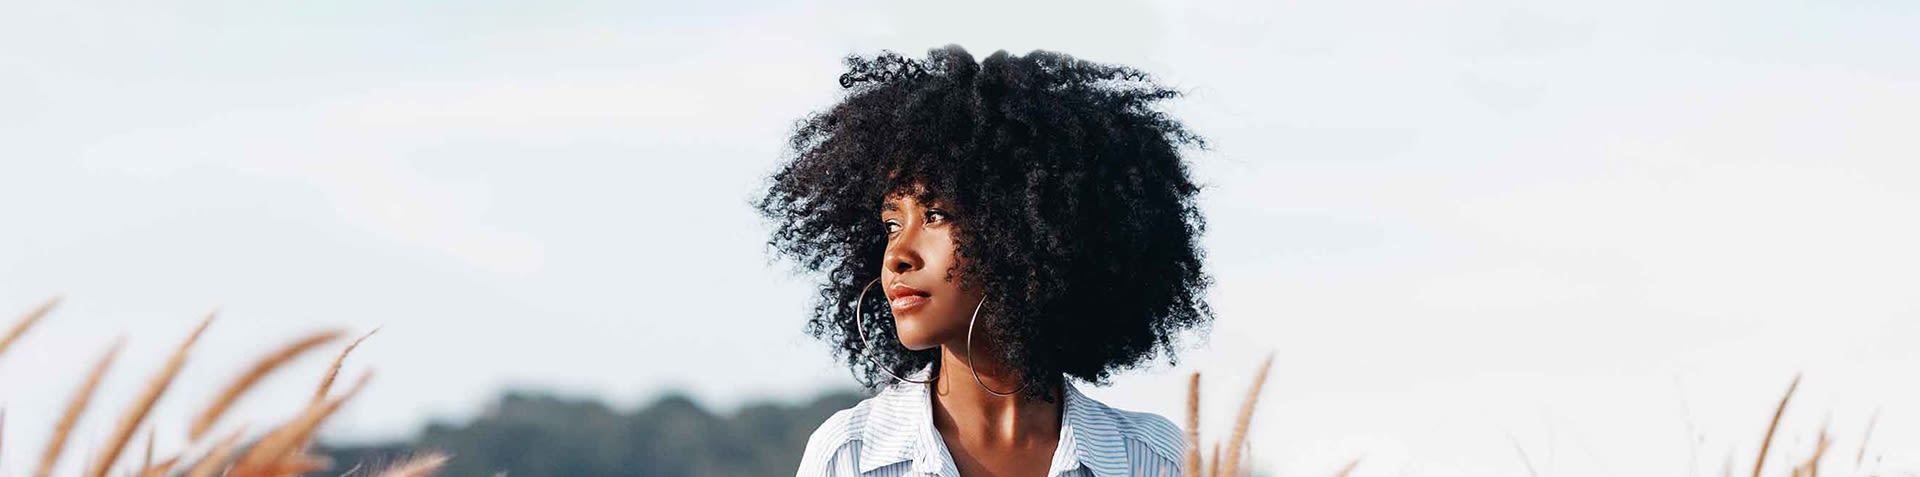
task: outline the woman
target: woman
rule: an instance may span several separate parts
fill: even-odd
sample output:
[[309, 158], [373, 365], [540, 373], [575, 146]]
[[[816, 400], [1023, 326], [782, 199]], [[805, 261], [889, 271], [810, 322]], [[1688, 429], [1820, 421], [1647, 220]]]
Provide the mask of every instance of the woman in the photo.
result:
[[1179, 475], [1186, 444], [1179, 429], [1163, 416], [1111, 408], [1080, 393], [1067, 377], [1102, 385], [1116, 371], [1174, 358], [1174, 334], [1210, 322], [1198, 237], [1204, 226], [1180, 151], [1183, 146], [1205, 146], [1178, 121], [1151, 107], [1179, 94], [1132, 68], [1089, 62], [1045, 50], [1018, 57], [1000, 50], [978, 63], [959, 46], [947, 46], [916, 60], [887, 52], [874, 58], [850, 57], [840, 84], [851, 91], [837, 104], [800, 122], [789, 142], [795, 156], [777, 171], [756, 208], [776, 225], [770, 247], [822, 279], [808, 332], [829, 342], [875, 396], [834, 414], [811, 435], [797, 475], [1096, 476]]

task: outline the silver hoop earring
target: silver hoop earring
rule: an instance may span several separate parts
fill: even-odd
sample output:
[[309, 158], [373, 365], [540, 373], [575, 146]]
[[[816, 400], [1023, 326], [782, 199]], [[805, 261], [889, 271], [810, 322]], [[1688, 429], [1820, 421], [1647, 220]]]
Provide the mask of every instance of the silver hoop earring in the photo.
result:
[[[863, 288], [854, 306], [856, 313], [856, 328], [860, 336], [862, 347], [862, 354], [872, 363], [872, 356], [868, 351], [871, 345], [864, 330], [864, 320], [862, 310], [864, 306], [864, 296], [872, 285], [879, 282], [881, 278], [878, 277]], [[878, 367], [882, 372], [895, 379], [900, 381], [917, 384], [926, 384], [935, 381], [938, 377], [931, 377], [923, 381], [917, 381], [904, 378], [883, 367]]]
[[1024, 380], [1020, 387], [1014, 391], [1003, 393], [995, 390], [987, 386], [978, 374], [977, 368], [974, 364], [973, 356], [971, 350], [971, 344], [975, 322], [979, 312], [986, 300], [983, 296], [982, 301], [977, 305], [969, 322], [968, 332], [966, 346], [966, 353], [969, 367], [976, 382], [981, 388], [994, 395], [999, 396], [1011, 396], [1024, 390], [1027, 386]]

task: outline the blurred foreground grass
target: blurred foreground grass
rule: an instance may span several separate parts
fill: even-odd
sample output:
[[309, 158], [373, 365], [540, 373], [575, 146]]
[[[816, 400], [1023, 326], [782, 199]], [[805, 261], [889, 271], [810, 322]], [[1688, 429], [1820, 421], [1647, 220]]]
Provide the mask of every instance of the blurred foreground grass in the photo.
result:
[[[264, 377], [302, 355], [348, 336], [343, 330], [326, 330], [297, 338], [263, 356], [230, 381], [188, 424], [188, 443], [183, 449], [154, 453], [155, 427], [146, 417], [181, 370], [192, 347], [214, 319], [210, 314], [180, 343], [135, 399], [123, 409], [110, 436], [83, 465], [85, 477], [115, 475], [212, 477], [278, 477], [308, 475], [360, 475], [362, 464], [404, 458], [371, 475], [379, 477], [415, 477], [435, 474], [593, 477], [623, 475], [696, 475], [713, 477], [791, 474], [809, 433], [828, 416], [865, 398], [854, 392], [831, 393], [801, 405], [753, 404], [727, 416], [712, 415], [684, 396], [670, 395], [634, 413], [621, 414], [591, 400], [568, 400], [532, 393], [510, 393], [480, 417], [463, 426], [435, 423], [412, 441], [372, 445], [329, 447], [312, 442], [315, 431], [370, 380], [371, 372], [364, 372], [346, 392], [332, 393], [333, 384], [348, 355], [370, 332], [340, 348], [309, 401], [289, 404], [302, 412], [266, 432], [250, 436], [243, 426], [221, 426], [224, 413]], [[1874, 422], [1846, 451], [1835, 448], [1835, 439], [1823, 428], [1806, 458], [1790, 466], [1766, 466], [1800, 378], [1795, 377], [1776, 407], [1749, 467], [1731, 459], [1722, 466], [1722, 476], [1878, 476], [1878, 471], [1866, 467]], [[1185, 475], [1200, 477], [1254, 476], [1246, 438], [1272, 361], [1270, 356], [1254, 377], [1226, 439], [1205, 447], [1200, 430], [1200, 372], [1190, 375], [1186, 413], [1188, 449], [1183, 468]], [[97, 360], [70, 395], [65, 411], [53, 424], [36, 466], [35, 477], [49, 477], [60, 462], [76, 424], [86, 416], [95, 392], [125, 345], [117, 340]], [[56, 298], [24, 314], [0, 338], [0, 357], [57, 306]], [[143, 428], [147, 442], [141, 460], [123, 460], [123, 455]], [[1342, 462], [1335, 475], [1346, 476], [1367, 463], [1358, 458]], [[1520, 458], [1530, 476], [1539, 476], [1523, 453]], [[0, 430], [5, 430], [5, 410], [0, 408]], [[353, 462], [343, 471], [335, 462]]]
[[[319, 383], [312, 400], [294, 404], [303, 410], [294, 417], [264, 433], [249, 437], [244, 426], [216, 434], [226, 436], [217, 440], [208, 440], [228, 409], [264, 377], [306, 352], [337, 340], [346, 334], [339, 330], [322, 331], [294, 340], [266, 355], [231, 380], [192, 420], [186, 448], [162, 453], [157, 459], [154, 446], [156, 429], [146, 419], [183, 368], [190, 351], [215, 318], [210, 314], [184, 339], [120, 415], [108, 439], [83, 466], [85, 477], [105, 477], [110, 473], [143, 477], [177, 476], [198, 477], [285, 477], [317, 473], [333, 466], [328, 458], [311, 453], [313, 436], [321, 424], [364, 387], [372, 376], [370, 372], [362, 374], [347, 391], [335, 395], [330, 392], [343, 362], [358, 340], [343, 348]], [[33, 473], [37, 477], [51, 476], [62, 458], [75, 426], [85, 417], [95, 392], [119, 355], [125, 340], [117, 340], [96, 362], [72, 394], [62, 415], [55, 422]], [[375, 474], [381, 477], [422, 477], [430, 475], [448, 459], [444, 455], [429, 453], [409, 458]], [[26, 313], [0, 339], [0, 357], [58, 305], [57, 297]], [[133, 439], [142, 429], [146, 429], [146, 447], [141, 461], [121, 461]]]

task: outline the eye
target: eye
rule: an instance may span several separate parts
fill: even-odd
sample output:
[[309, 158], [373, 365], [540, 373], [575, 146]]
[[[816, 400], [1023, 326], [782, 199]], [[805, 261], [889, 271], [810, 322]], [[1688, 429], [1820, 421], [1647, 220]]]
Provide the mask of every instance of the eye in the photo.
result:
[[936, 221], [936, 216], [938, 222], [943, 223], [951, 222], [951, 217], [946, 212], [936, 209], [931, 209], [926, 212], [926, 217], [929, 222], [932, 222]]
[[900, 225], [897, 220], [889, 219], [884, 221], [883, 226], [886, 230], [887, 234], [890, 235], [898, 231]]

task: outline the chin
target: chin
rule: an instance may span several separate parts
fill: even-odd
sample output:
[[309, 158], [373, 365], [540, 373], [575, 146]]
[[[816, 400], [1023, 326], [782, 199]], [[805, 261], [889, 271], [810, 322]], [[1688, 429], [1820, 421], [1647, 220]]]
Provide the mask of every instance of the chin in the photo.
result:
[[911, 317], [896, 318], [896, 327], [901, 345], [909, 350], [918, 351], [937, 348], [941, 341], [934, 336], [933, 330], [926, 329], [919, 320]]

